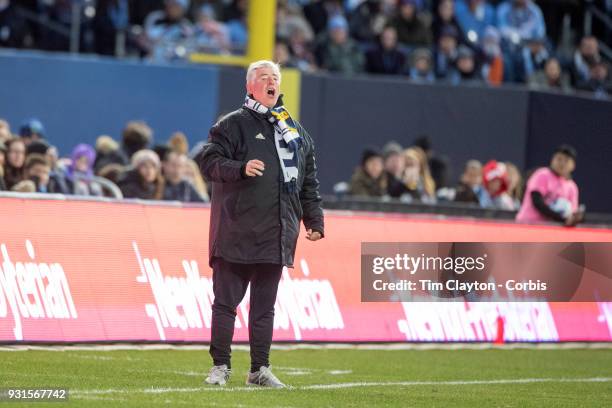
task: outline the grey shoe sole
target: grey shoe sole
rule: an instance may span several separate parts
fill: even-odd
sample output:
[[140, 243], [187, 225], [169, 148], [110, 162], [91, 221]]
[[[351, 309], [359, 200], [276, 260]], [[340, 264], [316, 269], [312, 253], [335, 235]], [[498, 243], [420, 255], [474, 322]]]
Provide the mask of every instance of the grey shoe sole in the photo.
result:
[[287, 386], [283, 384], [283, 385], [278, 386], [262, 385], [246, 381], [246, 383], [245, 381], [246, 386], [254, 387], [271, 388], [276, 389], [280, 389], [287, 388]]
[[205, 384], [211, 385], [215, 385], [224, 386], [227, 384], [227, 380], [226, 382], [225, 380], [221, 382], [222, 381], [214, 382], [209, 380], [209, 378], [207, 378], [204, 380]]

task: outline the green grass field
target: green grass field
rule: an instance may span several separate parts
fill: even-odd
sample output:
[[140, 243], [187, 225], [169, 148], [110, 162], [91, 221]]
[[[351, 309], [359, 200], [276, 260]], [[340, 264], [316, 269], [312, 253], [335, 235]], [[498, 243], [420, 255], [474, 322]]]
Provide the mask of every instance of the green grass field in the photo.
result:
[[[350, 349], [320, 349], [272, 350], [272, 367], [277, 376], [293, 388], [281, 390], [245, 388], [244, 381], [249, 364], [248, 351], [234, 351], [233, 375], [228, 386], [222, 388], [204, 385], [203, 380], [211, 363], [206, 350], [181, 349], [165, 350], [69, 351], [33, 350], [21, 351], [0, 351], [0, 387], [66, 387], [70, 390], [68, 406], [104, 407], [112, 406], [131, 407], [185, 406], [196, 407], [370, 407], [374, 406], [397, 407], [608, 407], [612, 406], [612, 348], [592, 349], [378, 350]], [[0, 403], [0, 408], [7, 406], [60, 407], [62, 403]]]

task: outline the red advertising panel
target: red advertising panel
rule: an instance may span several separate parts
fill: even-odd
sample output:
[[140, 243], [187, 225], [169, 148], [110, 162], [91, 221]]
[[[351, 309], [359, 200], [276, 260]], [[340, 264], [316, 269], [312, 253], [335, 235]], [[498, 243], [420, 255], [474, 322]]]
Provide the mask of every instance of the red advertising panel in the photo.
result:
[[[208, 341], [210, 334], [212, 291], [211, 271], [208, 265], [208, 231], [210, 211], [204, 208], [89, 201], [32, 200], [16, 198], [0, 198], [0, 342], [35, 341], [60, 342], [98, 341]], [[300, 236], [295, 267], [284, 271], [276, 306], [274, 339], [289, 341], [488, 341], [495, 339], [499, 316], [505, 320], [506, 341], [612, 341], [612, 303], [548, 303], [544, 302], [448, 303], [413, 302], [363, 303], [360, 299], [360, 242], [612, 242], [612, 230], [521, 225], [486, 221], [447, 220], [384, 214], [362, 214], [328, 211], [326, 215], [326, 238], [314, 243]], [[238, 310], [235, 340], [248, 340], [248, 294]]]

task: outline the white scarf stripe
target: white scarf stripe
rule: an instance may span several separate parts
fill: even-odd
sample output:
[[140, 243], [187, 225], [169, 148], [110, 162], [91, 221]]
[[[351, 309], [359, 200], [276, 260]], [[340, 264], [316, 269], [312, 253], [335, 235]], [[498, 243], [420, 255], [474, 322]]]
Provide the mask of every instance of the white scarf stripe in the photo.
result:
[[[300, 142], [300, 136], [294, 127], [294, 124], [289, 113], [283, 106], [271, 109], [264, 106], [247, 95], [244, 106], [247, 108], [268, 116], [268, 120], [273, 124], [275, 131], [275, 143], [285, 184], [289, 192], [296, 188], [299, 173], [298, 166], [298, 155], [297, 148]], [[280, 141], [284, 141], [285, 148], [280, 146]], [[284, 120], [275, 114], [288, 117]]]

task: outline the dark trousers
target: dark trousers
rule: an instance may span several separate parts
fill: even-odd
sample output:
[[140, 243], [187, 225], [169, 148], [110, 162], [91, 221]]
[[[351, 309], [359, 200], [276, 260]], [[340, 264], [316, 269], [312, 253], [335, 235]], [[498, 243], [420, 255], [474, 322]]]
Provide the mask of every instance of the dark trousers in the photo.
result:
[[231, 344], [233, 336], [237, 307], [242, 300], [250, 282], [249, 333], [251, 364], [251, 372], [259, 371], [260, 366], [269, 366], [269, 353], [272, 340], [274, 316], [274, 306], [283, 266], [274, 264], [241, 264], [228, 262], [220, 258], [214, 258], [213, 263], [213, 284], [214, 300], [212, 308], [212, 322], [210, 351], [214, 365], [226, 365], [231, 368]]

